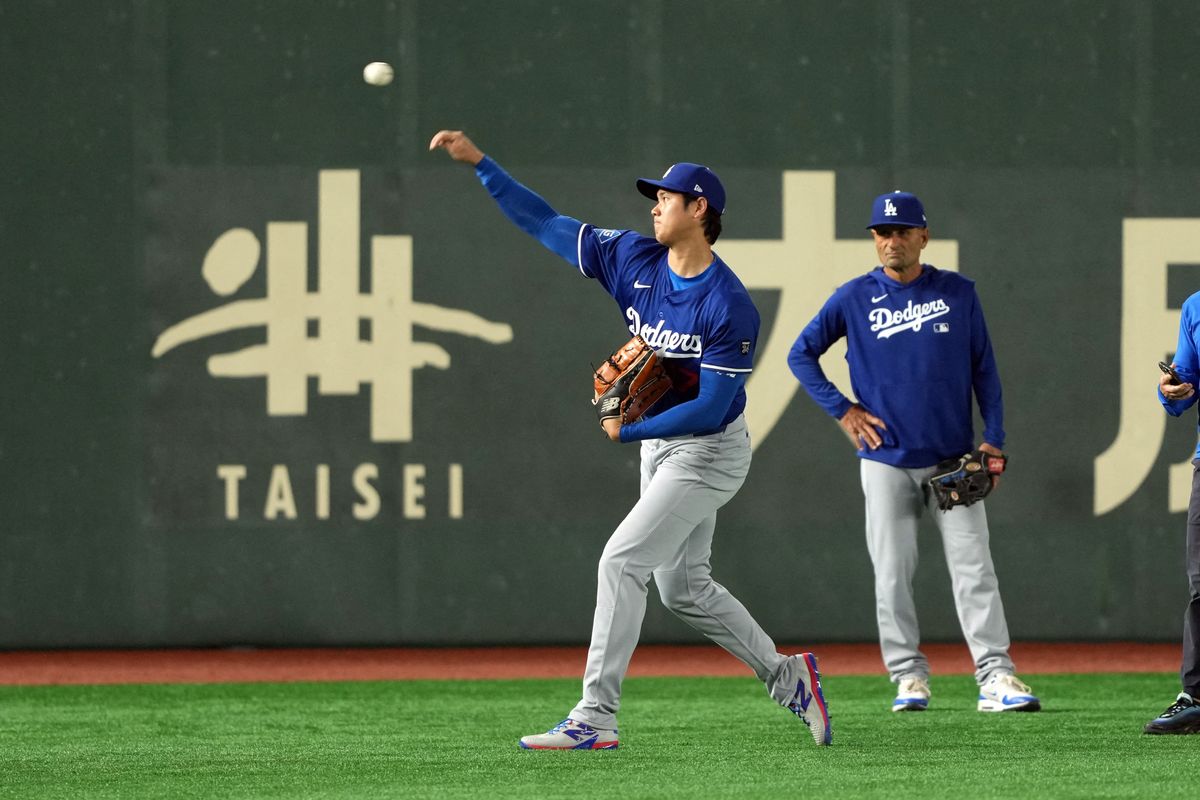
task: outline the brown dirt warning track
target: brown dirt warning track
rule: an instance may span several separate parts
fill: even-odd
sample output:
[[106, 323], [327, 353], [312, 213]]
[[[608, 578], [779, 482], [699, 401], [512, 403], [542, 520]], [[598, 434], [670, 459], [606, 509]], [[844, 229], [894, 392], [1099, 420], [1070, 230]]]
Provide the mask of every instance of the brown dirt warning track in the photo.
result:
[[[289, 649], [195, 649], [18, 651], [0, 652], [0, 685], [52, 685], [75, 684], [268, 682], [311, 681], [449, 679], [499, 679], [581, 677], [584, 668], [586, 647], [553, 647]], [[1141, 643], [1016, 643], [1010, 650], [1020, 673], [1173, 672], [1180, 666], [1179, 644]], [[750, 674], [745, 666], [718, 647], [706, 645], [642, 645], [636, 650], [629, 669], [629, 676], [742, 676]], [[884, 675], [877, 644], [831, 644], [805, 646], [818, 655], [824, 675]], [[923, 646], [935, 674], [970, 674], [974, 667], [964, 644], [933, 644]], [[800, 647], [782, 648], [785, 653], [801, 652]]]

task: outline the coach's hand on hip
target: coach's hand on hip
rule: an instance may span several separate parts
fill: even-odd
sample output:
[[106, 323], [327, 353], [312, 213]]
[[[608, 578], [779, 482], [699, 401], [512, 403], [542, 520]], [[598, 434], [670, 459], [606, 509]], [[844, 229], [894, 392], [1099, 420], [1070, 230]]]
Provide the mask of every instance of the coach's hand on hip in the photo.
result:
[[453, 160], [476, 165], [484, 158], [484, 153], [461, 131], [442, 130], [435, 134], [431, 140], [429, 147], [430, 151], [440, 148], [444, 149]]
[[873, 451], [882, 445], [882, 440], [876, 428], [886, 430], [887, 426], [882, 420], [869, 413], [860, 405], [851, 405], [849, 410], [840, 418], [839, 423], [843, 430], [854, 444], [856, 449], [864, 449], [868, 447]]

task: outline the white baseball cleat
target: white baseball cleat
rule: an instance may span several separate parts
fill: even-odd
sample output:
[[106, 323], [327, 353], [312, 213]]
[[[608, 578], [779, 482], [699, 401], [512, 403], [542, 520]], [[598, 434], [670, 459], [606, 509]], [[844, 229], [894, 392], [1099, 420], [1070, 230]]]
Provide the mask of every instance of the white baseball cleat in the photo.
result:
[[828, 711], [820, 681], [816, 658], [811, 652], [790, 656], [779, 677], [787, 683], [777, 684], [783, 691], [784, 697], [775, 696], [778, 701], [796, 715], [809, 729], [817, 745], [831, 745], [832, 733]]
[[931, 691], [925, 678], [915, 677], [902, 679], [899, 683], [898, 692], [892, 706], [892, 712], [907, 711], [923, 711], [928, 707]]
[[519, 742], [521, 749], [542, 750], [573, 750], [618, 749], [618, 733], [616, 729], [610, 730], [596, 729], [584, 723], [567, 718], [545, 733], [522, 737]]
[[1032, 692], [1030, 687], [1009, 673], [994, 674], [980, 687], [977, 707], [978, 711], [993, 712], [1018, 711], [1031, 712], [1041, 710], [1040, 701]]

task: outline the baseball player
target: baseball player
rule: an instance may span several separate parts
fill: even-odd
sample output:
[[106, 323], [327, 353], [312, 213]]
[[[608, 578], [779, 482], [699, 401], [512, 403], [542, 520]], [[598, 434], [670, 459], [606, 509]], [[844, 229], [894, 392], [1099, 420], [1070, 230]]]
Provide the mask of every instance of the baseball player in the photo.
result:
[[[1183, 650], [1180, 674], [1182, 690], [1168, 708], [1144, 726], [1144, 732], [1150, 734], [1187, 734], [1200, 733], [1200, 445], [1196, 453], [1186, 532], [1186, 573], [1189, 581], [1190, 599], [1184, 614]], [[1197, 402], [1195, 386], [1200, 374], [1200, 292], [1189, 297], [1182, 306], [1178, 342], [1173, 370], [1160, 376], [1158, 391], [1159, 399], [1168, 414], [1179, 417]]]
[[[881, 266], [839, 287], [793, 344], [788, 365], [812, 398], [839, 423], [858, 451], [866, 512], [866, 538], [875, 573], [877, 620], [884, 663], [899, 689], [893, 711], [925, 710], [929, 702], [929, 663], [919, 648], [919, 630], [911, 583], [917, 563], [917, 527], [923, 508], [928, 510], [941, 532], [959, 620], [976, 665], [979, 711], [1038, 711], [1041, 703], [1014, 674], [1007, 626], [989, 548], [989, 535], [983, 502], [939, 511], [926, 483], [939, 462], [974, 450], [971, 398], [976, 397], [985, 426], [981, 450], [1000, 456], [1003, 443], [1001, 386], [981, 307], [972, 280], [922, 263], [919, 258], [930, 237], [923, 206], [916, 196], [898, 191], [875, 199], [870, 225]], [[859, 403], [846, 398], [826, 377], [817, 360], [836, 340], [846, 337], [851, 384]]]
[[625, 230], [601, 229], [558, 214], [540, 197], [516, 181], [460, 131], [441, 131], [432, 138], [429, 149], [442, 148], [454, 159], [474, 166], [478, 177], [508, 218], [613, 296], [630, 333], [640, 334], [667, 362], [674, 386], [641, 420], [623, 425], [615, 417], [602, 423], [612, 441], [641, 442], [641, 497], [608, 540], [599, 563], [597, 600], [581, 700], [563, 721], [545, 733], [522, 737], [520, 746], [527, 749], [610, 749], [618, 747], [617, 714], [622, 680], [639, 637], [649, 579], [653, 576], [663, 603], [682, 619], [749, 665], [774, 699], [805, 722], [818, 745], [831, 743], [831, 731], [815, 657], [810, 653], [785, 657], [737, 599], [711, 577], [710, 557], [717, 510], [736, 494], [748, 471], [752, 450], [742, 411], [746, 402], [744, 383], [751, 370], [759, 326], [758, 313], [742, 283], [711, 249], [720, 232], [726, 194], [716, 175], [704, 166], [686, 163], [674, 164], [660, 180], [638, 179], [637, 189], [652, 200], [653, 239]]

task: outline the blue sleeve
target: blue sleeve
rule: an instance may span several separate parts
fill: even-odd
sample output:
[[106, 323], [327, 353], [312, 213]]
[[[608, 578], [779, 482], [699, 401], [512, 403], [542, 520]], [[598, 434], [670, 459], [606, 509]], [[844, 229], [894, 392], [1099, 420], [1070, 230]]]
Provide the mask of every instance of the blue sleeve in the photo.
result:
[[839, 293], [835, 292], [809, 324], [803, 329], [789, 352], [788, 365], [794, 375], [814, 401], [833, 418], [840, 419], [854, 405], [826, 376], [819, 363], [819, 359], [837, 340], [846, 336], [847, 331], [844, 317], [839, 300]]
[[746, 375], [742, 373], [737, 374], [708, 369], [701, 370], [698, 396], [692, 400], [677, 405], [656, 416], [645, 418], [620, 428], [620, 441], [624, 443], [652, 438], [663, 438], [688, 434], [715, 429], [720, 426], [738, 391], [745, 381]]
[[701, 372], [708, 370], [724, 371], [728, 373], [748, 373], [752, 371], [760, 323], [760, 317], [756, 307], [748, 297], [733, 299], [719, 312], [720, 317], [714, 320], [714, 333], [705, 336], [701, 361]]
[[972, 346], [972, 385], [984, 424], [983, 441], [1002, 449], [1005, 442], [1005, 432], [1003, 428], [1003, 410], [1001, 385], [998, 370], [979, 299], [972, 288], [971, 342]]
[[[1200, 376], [1200, 357], [1197, 352], [1195, 340], [1197, 332], [1197, 303], [1200, 303], [1200, 295], [1194, 295], [1184, 302], [1181, 315], [1177, 346], [1173, 361], [1177, 372], [1182, 380], [1195, 386]], [[1167, 400], [1156, 386], [1156, 394], [1167, 413], [1176, 417], [1180, 416], [1196, 403], [1200, 395], [1200, 391], [1185, 399], [1174, 401]]]
[[578, 266], [577, 243], [583, 224], [570, 217], [558, 214], [544, 199], [514, 179], [489, 157], [485, 156], [476, 167], [476, 173], [483, 185], [495, 200], [504, 214], [519, 228], [534, 237], [547, 248], [573, 265]]

